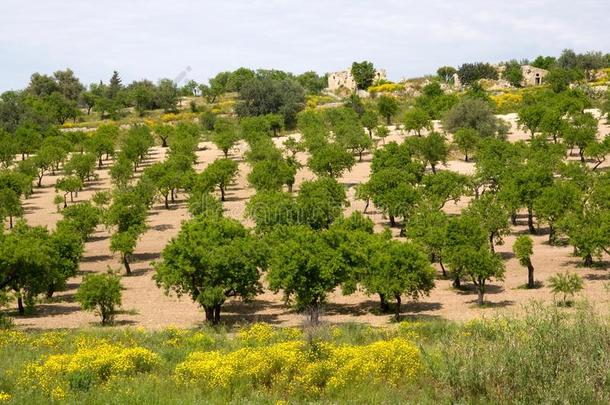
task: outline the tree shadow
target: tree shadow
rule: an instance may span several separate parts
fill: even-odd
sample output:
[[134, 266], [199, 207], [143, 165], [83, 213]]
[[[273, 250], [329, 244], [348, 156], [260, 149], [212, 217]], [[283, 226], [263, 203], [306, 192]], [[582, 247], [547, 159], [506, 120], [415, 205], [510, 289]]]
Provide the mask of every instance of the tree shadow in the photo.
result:
[[507, 260], [515, 258], [517, 256], [511, 251], [503, 251], [501, 252], [496, 252], [503, 260]]
[[35, 306], [33, 313], [29, 314], [20, 315], [17, 310], [10, 310], [6, 313], [14, 318], [25, 319], [33, 319], [66, 315], [77, 312], [81, 311], [80, 306], [76, 305], [69, 305], [47, 304], [39, 304]]
[[148, 228], [152, 230], [161, 232], [169, 230], [174, 229], [174, 226], [169, 224], [159, 224]]
[[469, 301], [468, 302], [468, 303], [473, 305], [474, 308], [479, 308], [483, 309], [488, 308], [502, 308], [514, 305], [516, 301], [510, 300], [504, 300], [496, 302], [484, 301], [483, 305], [479, 306], [476, 299], [475, 300]]
[[141, 261], [151, 261], [156, 260], [160, 258], [161, 254], [160, 252], [147, 252], [143, 253], [137, 253], [132, 255], [132, 262]]
[[83, 256], [81, 260], [81, 263], [90, 263], [110, 260], [114, 257], [112, 255], [104, 254], [101, 255]]
[[[471, 295], [478, 294], [477, 287], [473, 284], [463, 284], [459, 289], [455, 289], [458, 295]], [[489, 284], [485, 286], [485, 294], [496, 294], [501, 293], [505, 291], [504, 287], [500, 285]]]
[[375, 309], [379, 309], [379, 302], [371, 299], [366, 300], [362, 301], [355, 304], [337, 303], [328, 303], [324, 305], [323, 310], [324, 314], [329, 315], [344, 315], [361, 316], [373, 313], [374, 314]]
[[[280, 324], [279, 315], [290, 312], [283, 304], [263, 299], [255, 299], [247, 302], [237, 300], [233, 300], [223, 305], [221, 311], [221, 322], [224, 324], [233, 325], [248, 322], [265, 322], [275, 324]], [[271, 310], [280, 310], [281, 312], [275, 314], [261, 313], [259, 312]]]

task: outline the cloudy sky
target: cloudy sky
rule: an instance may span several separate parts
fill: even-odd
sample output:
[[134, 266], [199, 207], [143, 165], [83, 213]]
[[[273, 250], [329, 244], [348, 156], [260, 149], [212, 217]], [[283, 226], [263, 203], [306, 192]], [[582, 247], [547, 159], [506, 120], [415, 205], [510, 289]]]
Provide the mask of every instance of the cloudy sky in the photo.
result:
[[391, 80], [433, 72], [439, 65], [455, 65], [478, 60], [494, 62], [515, 58], [532, 58], [539, 54], [558, 55], [564, 47], [582, 51], [593, 49], [610, 53], [610, 2], [606, 0], [509, 1], [479, 0], [446, 1], [442, 0], [411, 1], [405, 0], [226, 0], [222, 1], [166, 0], [61, 0], [2, 0], [0, 18], [0, 90], [25, 87], [32, 72], [50, 72], [71, 67], [85, 84], [107, 79], [116, 68], [126, 82], [143, 78], [151, 79], [184, 77], [202, 82], [219, 71], [240, 67], [284, 69], [298, 73], [308, 70], [323, 72], [341, 70], [356, 60], [372, 60], [376, 66], [386, 68]]

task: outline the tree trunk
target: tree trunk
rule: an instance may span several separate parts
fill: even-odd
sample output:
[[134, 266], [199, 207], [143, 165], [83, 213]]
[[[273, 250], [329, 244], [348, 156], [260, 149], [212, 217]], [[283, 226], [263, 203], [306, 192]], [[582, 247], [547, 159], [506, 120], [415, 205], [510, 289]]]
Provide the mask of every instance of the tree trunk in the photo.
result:
[[132, 273], [130, 267], [129, 261], [128, 259], [128, 255], [126, 254], [124, 255], [123, 256], [123, 262], [126, 272], [127, 275], [131, 275]]
[[452, 286], [455, 288], [461, 288], [461, 281], [459, 277], [460, 276], [456, 276], [453, 281]]
[[380, 309], [382, 313], [386, 313], [389, 312], [389, 305], [386, 298], [384, 294], [380, 293], [379, 292], [380, 304]]
[[396, 223], [394, 215], [389, 215], [389, 218], [391, 227], [395, 227], [396, 225]]
[[585, 149], [581, 148], [579, 150], [580, 160], [582, 164], [586, 163], [586, 161], [584, 155], [584, 150]]
[[164, 205], [166, 209], [169, 209], [168, 196], [168, 194], [165, 194], [164, 197]]
[[39, 175], [38, 178], [37, 186], [40, 187], [41, 187], [42, 183], [42, 181], [43, 175]]
[[387, 123], [388, 126], [391, 125], [391, 116], [388, 116], [386, 117]]
[[362, 160], [363, 152], [365, 151], [360, 151], [359, 154], [359, 162], [363, 161]]
[[534, 226], [533, 219], [533, 214], [532, 209], [528, 207], [528, 226], [530, 234], [536, 234], [536, 230]]
[[308, 309], [309, 321], [311, 325], [318, 325], [319, 323], [319, 304], [316, 302], [312, 302], [314, 303], [311, 303]]
[[216, 325], [220, 323], [220, 319], [221, 305], [216, 305], [214, 308], [214, 324]]
[[225, 190], [223, 186], [220, 186], [221, 200], [222, 201], [224, 202], [225, 200]]
[[468, 162], [469, 160], [468, 153], [467, 152], [463, 153], [465, 154], [465, 162]]
[[513, 211], [510, 216], [511, 222], [512, 225], [515, 226], [517, 225], [517, 216], [516, 212]]
[[398, 322], [400, 320], [401, 306], [401, 298], [400, 294], [396, 294], [395, 297], [396, 301], [395, 310], [395, 320]]
[[162, 147], [165, 148], [167, 147], [167, 139], [165, 138], [161, 138], [162, 142]]
[[364, 206], [363, 213], [366, 214], [370, 203], [370, 199], [366, 199], [365, 208]]
[[25, 309], [23, 304], [23, 300], [21, 296], [21, 295], [20, 291], [19, 294], [17, 298], [18, 309], [18, 313], [21, 315], [24, 315], [25, 313]]
[[593, 259], [591, 254], [590, 253], [586, 255], [584, 259], [584, 266], [587, 267], [591, 267], [593, 264]]
[[483, 306], [484, 302], [484, 293], [485, 285], [481, 282], [480, 281], [477, 285], [477, 291], [478, 295], [477, 299], [477, 303], [479, 306]]
[[492, 253], [495, 253], [494, 240], [494, 234], [492, 231], [489, 236], [490, 249]]
[[441, 268], [443, 277], [445, 277], [446, 279], [447, 275], [446, 270], [442, 261], [442, 258], [440, 258], [439, 257], [438, 262]]
[[11, 215], [9, 215], [9, 229], [12, 229], [13, 227], [13, 216]]
[[534, 268], [531, 262], [532, 261], [528, 261], [527, 267], [528, 269], [528, 288], [532, 289], [533, 288], [535, 287], [534, 274]]
[[550, 224], [549, 225], [549, 238], [548, 240], [549, 244], [553, 245], [556, 243], [556, 239], [555, 230], [552, 223]]
[[210, 324], [214, 324], [215, 319], [214, 314], [214, 307], [212, 306], [203, 306], [205, 314], [206, 322]]
[[98, 169], [101, 169], [103, 165], [102, 158], [101, 154], [98, 158]]
[[434, 164], [431, 164], [431, 167], [433, 174], [436, 174], [436, 168]]

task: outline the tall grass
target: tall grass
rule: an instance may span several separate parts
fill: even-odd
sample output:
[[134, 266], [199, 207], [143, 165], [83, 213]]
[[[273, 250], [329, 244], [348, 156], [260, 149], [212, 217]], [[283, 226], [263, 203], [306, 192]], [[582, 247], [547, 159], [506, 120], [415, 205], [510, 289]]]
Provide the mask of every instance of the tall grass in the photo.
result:
[[[362, 324], [329, 325], [303, 331], [271, 328], [266, 326], [238, 330], [223, 328], [207, 328], [194, 330], [168, 329], [160, 331], [146, 331], [139, 329], [94, 328], [85, 330], [49, 332], [0, 331], [0, 403], [38, 404], [43, 403], [125, 404], [250, 403], [256, 404], [339, 403], [430, 403], [512, 403], [527, 404], [550, 403], [610, 403], [610, 326], [607, 320], [585, 305], [569, 310], [548, 306], [532, 305], [523, 317], [501, 317], [458, 323], [436, 320], [408, 321], [386, 328], [375, 328]], [[413, 342], [419, 349], [422, 368], [416, 377], [389, 384], [382, 381], [354, 382], [334, 391], [318, 391], [314, 394], [300, 389], [289, 391], [278, 385], [256, 386], [250, 381], [235, 381], [225, 387], [211, 388], [196, 382], [187, 386], [176, 381], [176, 366], [185, 361], [192, 352], [219, 351], [227, 354], [245, 348], [267, 347], [287, 339], [302, 341], [310, 355], [325, 357], [313, 348], [330, 343], [335, 347], [369, 345], [374, 342], [401, 338]], [[43, 392], [33, 384], [23, 384], [22, 375], [28, 364], [44, 362], [50, 355], [75, 353], [84, 345], [102, 342], [123, 347], [142, 347], [155, 353], [160, 360], [150, 372], [116, 376], [91, 384], [74, 384], [64, 392], [51, 394]]]

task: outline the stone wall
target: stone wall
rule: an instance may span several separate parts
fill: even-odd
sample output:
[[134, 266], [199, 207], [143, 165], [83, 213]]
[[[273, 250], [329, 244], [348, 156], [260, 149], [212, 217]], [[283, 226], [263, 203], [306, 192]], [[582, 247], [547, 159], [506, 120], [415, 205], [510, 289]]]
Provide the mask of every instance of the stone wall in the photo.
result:
[[[328, 74], [328, 89], [332, 91], [336, 91], [342, 89], [352, 90], [356, 90], [357, 86], [352, 75], [351, 74], [351, 70], [346, 70], [344, 71], [334, 72]], [[384, 69], [376, 70], [375, 75], [374, 81], [382, 79], [386, 80], [386, 73]]]

